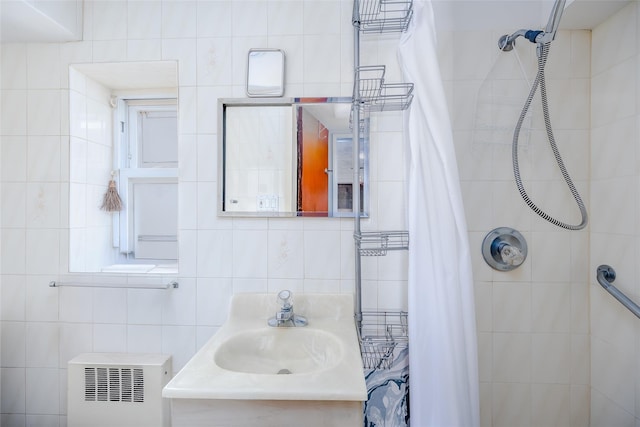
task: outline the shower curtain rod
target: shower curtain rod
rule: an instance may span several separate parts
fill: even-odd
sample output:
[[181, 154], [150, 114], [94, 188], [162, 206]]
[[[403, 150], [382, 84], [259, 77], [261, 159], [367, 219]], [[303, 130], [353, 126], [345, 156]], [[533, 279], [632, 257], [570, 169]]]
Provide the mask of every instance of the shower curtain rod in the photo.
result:
[[611, 284], [616, 278], [615, 270], [611, 267], [607, 265], [600, 265], [597, 269], [597, 280], [600, 285], [623, 305], [633, 313], [636, 317], [640, 318], [640, 306], [628, 297], [621, 291]]

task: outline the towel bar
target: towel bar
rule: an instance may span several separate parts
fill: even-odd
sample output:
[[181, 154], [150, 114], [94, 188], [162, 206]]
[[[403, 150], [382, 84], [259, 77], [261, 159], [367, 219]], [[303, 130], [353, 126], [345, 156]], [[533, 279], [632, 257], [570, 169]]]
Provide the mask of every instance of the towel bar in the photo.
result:
[[176, 280], [165, 284], [146, 284], [140, 283], [136, 284], [126, 283], [100, 283], [78, 282], [71, 282], [49, 281], [49, 287], [81, 287], [104, 288], [116, 288], [139, 289], [167, 289], [171, 288], [175, 289], [179, 288], [179, 284]]

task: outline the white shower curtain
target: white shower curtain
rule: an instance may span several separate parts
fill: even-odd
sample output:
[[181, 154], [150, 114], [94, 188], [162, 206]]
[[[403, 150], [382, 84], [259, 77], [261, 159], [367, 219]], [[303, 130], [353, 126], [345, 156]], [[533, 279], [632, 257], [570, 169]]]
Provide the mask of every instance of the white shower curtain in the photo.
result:
[[414, 16], [408, 31], [402, 36], [399, 46], [399, 58], [405, 81], [414, 83], [414, 99], [405, 120], [405, 131], [408, 141], [409, 172], [408, 181], [409, 265], [408, 284], [410, 384], [410, 423], [416, 427], [479, 427], [479, 403], [476, 331], [472, 273], [468, 239], [451, 128], [437, 56], [433, 10], [430, 1], [414, 0]]

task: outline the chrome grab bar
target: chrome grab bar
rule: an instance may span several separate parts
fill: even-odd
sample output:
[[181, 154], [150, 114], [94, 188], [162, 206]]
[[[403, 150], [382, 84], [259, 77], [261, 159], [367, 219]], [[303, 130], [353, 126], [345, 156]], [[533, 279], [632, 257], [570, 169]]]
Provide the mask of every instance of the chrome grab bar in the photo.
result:
[[623, 305], [633, 313], [636, 317], [640, 318], [640, 307], [612, 284], [615, 280], [616, 276], [615, 271], [613, 268], [607, 265], [600, 265], [597, 269], [597, 280], [600, 285]]

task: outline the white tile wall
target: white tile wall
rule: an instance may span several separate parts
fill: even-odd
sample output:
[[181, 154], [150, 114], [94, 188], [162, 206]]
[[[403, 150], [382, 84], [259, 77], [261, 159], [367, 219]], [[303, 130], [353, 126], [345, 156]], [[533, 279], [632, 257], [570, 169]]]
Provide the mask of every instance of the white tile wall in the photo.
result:
[[3, 113], [0, 123], [2, 126], [2, 131], [4, 135], [21, 135], [23, 136], [27, 134], [27, 95], [25, 90], [14, 90], [9, 89], [3, 90], [3, 94], [1, 106]]
[[57, 90], [29, 90], [27, 93], [27, 118], [28, 128], [27, 133], [30, 135], [61, 135], [61, 91]]
[[53, 368], [58, 368], [59, 364], [57, 348], [59, 344], [59, 329], [57, 324], [50, 322], [30, 322], [26, 324], [25, 338], [26, 344], [26, 352], [25, 363], [26, 367]]
[[32, 368], [26, 370], [26, 388], [25, 393], [28, 397], [26, 400], [26, 406], [25, 410], [27, 414], [38, 414], [57, 415], [59, 411], [59, 387], [58, 389], [59, 374], [58, 369], [42, 368]]
[[[24, 414], [26, 397], [25, 392], [26, 385], [24, 368], [1, 368], [1, 381], [2, 387], [5, 391], [3, 394], [3, 399], [0, 405], [3, 414]], [[11, 390], [11, 392], [6, 391]]]
[[137, 1], [135, 2], [127, 2], [127, 37], [134, 40], [143, 39], [161, 39], [161, 25], [162, 3], [155, 1]]
[[[637, 142], [640, 135], [638, 125], [639, 114], [638, 69], [640, 50], [638, 27], [640, 16], [638, 2], [634, 1], [593, 31], [592, 80], [592, 146], [591, 176], [592, 182], [591, 204], [593, 213], [591, 241], [590, 271], [594, 271], [599, 264], [611, 264], [618, 274], [617, 287], [637, 301], [640, 295], [638, 261], [638, 217], [639, 213], [638, 190], [640, 170], [638, 160]], [[602, 289], [592, 278], [590, 299], [591, 321], [591, 408], [590, 413], [592, 425], [624, 425], [637, 426], [640, 422], [638, 359], [640, 354], [638, 345], [639, 329], [637, 319]], [[608, 212], [603, 206], [620, 197], [614, 212]], [[612, 168], [606, 167], [607, 161], [618, 165]]]

